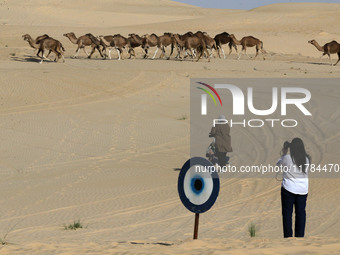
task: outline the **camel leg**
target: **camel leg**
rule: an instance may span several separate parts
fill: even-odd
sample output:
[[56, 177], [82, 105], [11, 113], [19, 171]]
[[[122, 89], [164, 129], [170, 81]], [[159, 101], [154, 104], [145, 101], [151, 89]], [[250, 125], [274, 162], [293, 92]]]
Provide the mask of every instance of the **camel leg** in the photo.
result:
[[103, 55], [102, 50], [101, 50], [99, 45], [95, 47], [98, 51], [99, 52], [101, 57], [104, 59], [106, 59], [106, 53], [105, 56]]
[[[47, 56], [44, 58], [46, 59], [50, 61], [52, 60], [47, 57], [50, 55], [51, 51], [50, 49], [49, 52]], [[37, 55], [40, 59], [42, 57], [44, 56], [42, 55], [40, 58], [39, 54], [39, 53], [43, 51], [40, 49], [39, 48]]]
[[264, 56], [265, 51], [262, 49], [261, 48], [262, 57], [263, 55], [263, 60], [265, 60], [265, 54]]
[[221, 58], [220, 53], [221, 49], [220, 51], [220, 46], [217, 46], [217, 49], [218, 57]]
[[177, 56], [176, 54], [175, 59], [181, 58], [180, 57], [181, 48], [179, 46], [175, 47], [177, 48]]
[[88, 57], [89, 55], [89, 54], [86, 50], [84, 46], [83, 49], [83, 50]]
[[63, 62], [64, 64], [65, 62], [64, 55], [61, 53], [60, 54], [62, 58]]
[[46, 58], [44, 54], [44, 49], [42, 49], [42, 55], [40, 65], [42, 63], [44, 59], [46, 60], [50, 60]]
[[165, 55], [165, 48], [163, 45], [161, 48], [161, 53], [159, 58], [162, 59]]
[[[225, 60], [226, 58], [226, 56], [223, 48], [221, 44], [221, 50], [223, 54], [224, 58]], [[229, 54], [230, 56], [231, 51], [231, 49]]]
[[143, 56], [144, 60], [146, 58], [148, 58], [148, 51], [149, 47], [145, 47], [144, 51], [145, 49], [145, 55]]
[[243, 55], [244, 53], [244, 49], [243, 47], [241, 52], [241, 53], [238, 53], [237, 52], [238, 56], [237, 60], [239, 60], [241, 56], [241, 54], [242, 52]]
[[[192, 61], [194, 61], [194, 57], [195, 53], [194, 55], [194, 50], [195, 49], [191, 48], [192, 57]], [[197, 60], [198, 62], [198, 59]]]
[[76, 58], [80, 50], [80, 47], [78, 47], [76, 51], [76, 53], [73, 58]]
[[56, 50], [52, 50], [53, 52], [56, 56], [54, 61], [57, 62], [58, 62], [61, 54], [57, 51]]
[[95, 51], [95, 46], [92, 46], [92, 49], [90, 55], [88, 55], [89, 60], [90, 59], [92, 55]]
[[116, 48], [116, 49], [118, 56], [118, 60], [122, 60], [121, 59], [120, 49]]
[[340, 61], [340, 52], [336, 53], [338, 54], [338, 59], [336, 63], [335, 62], [334, 66], [338, 64], [337, 63]]
[[[235, 44], [231, 45], [233, 46], [235, 50], [239, 57], [239, 53], [236, 45]], [[232, 48], [231, 46], [230, 49], [229, 56], [231, 54]]]
[[320, 63], [322, 61], [322, 57], [326, 55], [326, 53], [323, 53], [320, 58], [319, 61]]
[[[210, 55], [208, 54], [208, 50], [206, 49], [204, 50], [207, 52], [208, 56], [208, 62], [210, 62]], [[202, 51], [203, 53], [203, 50]], [[211, 49], [211, 51], [212, 51], [212, 50]]]
[[111, 56], [111, 51], [114, 49], [112, 48], [110, 49], [109, 50], [109, 59], [111, 60], [112, 59]]
[[257, 47], [256, 49], [256, 53], [254, 59], [255, 60], [258, 54], [259, 49]]
[[49, 50], [49, 52], [46, 57], [48, 59], [49, 56], [52, 51], [53, 50]]
[[169, 57], [167, 59], [169, 60], [173, 53], [174, 46], [175, 45], [171, 44], [171, 51]]
[[328, 52], [327, 56], [328, 54], [331, 66], [333, 65], [332, 62], [331, 56]]
[[244, 49], [244, 54], [250, 59], [252, 58], [247, 54], [246, 49], [245, 47]]
[[166, 57], [164, 58], [169, 59], [170, 58], [170, 54], [168, 58], [166, 55], [165, 47], [163, 45], [163, 50], [162, 51], [163, 57], [161, 58]]
[[152, 58], [153, 59], [154, 59], [158, 51], [158, 47], [157, 47], [155, 52]]

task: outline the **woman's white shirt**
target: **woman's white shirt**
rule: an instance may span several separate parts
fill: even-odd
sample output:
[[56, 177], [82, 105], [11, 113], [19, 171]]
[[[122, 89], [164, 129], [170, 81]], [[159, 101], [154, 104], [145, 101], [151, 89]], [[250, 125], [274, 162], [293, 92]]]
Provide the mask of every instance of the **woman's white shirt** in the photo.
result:
[[306, 164], [305, 173], [294, 164], [290, 155], [288, 154], [281, 157], [277, 164], [278, 165], [283, 167], [283, 174], [282, 187], [284, 188], [291, 193], [303, 195], [308, 194], [308, 175], [309, 161], [307, 157], [306, 158]]

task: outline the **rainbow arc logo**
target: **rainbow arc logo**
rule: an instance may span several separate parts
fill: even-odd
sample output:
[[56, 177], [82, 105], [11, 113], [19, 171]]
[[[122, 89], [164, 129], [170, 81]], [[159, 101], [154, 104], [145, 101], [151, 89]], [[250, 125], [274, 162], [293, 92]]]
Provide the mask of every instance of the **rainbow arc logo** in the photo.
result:
[[218, 99], [221, 106], [223, 105], [220, 96], [215, 89], [211, 86], [205, 83], [201, 82], [196, 82], [199, 84], [206, 87], [207, 88], [197, 87], [197, 89], [203, 90], [206, 94], [202, 94], [201, 97], [201, 113], [202, 115], [206, 115], [207, 113], [207, 95], [208, 94], [212, 99], [213, 100], [215, 105], [217, 105], [216, 99], [215, 98], [211, 92], [208, 90], [210, 90], [215, 94]]

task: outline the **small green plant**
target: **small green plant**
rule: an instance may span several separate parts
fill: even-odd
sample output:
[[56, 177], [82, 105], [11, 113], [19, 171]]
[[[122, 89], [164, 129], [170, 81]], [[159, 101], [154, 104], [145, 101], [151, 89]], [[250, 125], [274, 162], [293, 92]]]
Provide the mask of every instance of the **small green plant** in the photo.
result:
[[81, 228], [83, 228], [83, 225], [79, 219], [78, 221], [74, 221], [73, 224], [69, 224], [68, 226], [66, 225], [64, 225], [64, 229], [67, 230], [75, 230]]
[[0, 241], [1, 245], [7, 245], [8, 243], [6, 240], [7, 234], [2, 238], [0, 238]]
[[248, 227], [248, 231], [250, 235], [250, 237], [255, 237], [256, 235], [256, 225], [253, 223], [251, 223]]
[[14, 53], [9, 54], [12, 56], [13, 56], [17, 55]]
[[181, 117], [176, 120], [186, 120], [187, 118], [187, 116], [186, 115], [182, 115]]

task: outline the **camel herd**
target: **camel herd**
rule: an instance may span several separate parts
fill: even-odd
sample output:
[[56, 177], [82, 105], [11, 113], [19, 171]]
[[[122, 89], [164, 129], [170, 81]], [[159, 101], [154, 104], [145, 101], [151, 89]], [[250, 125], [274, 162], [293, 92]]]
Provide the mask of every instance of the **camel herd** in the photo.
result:
[[[182, 60], [187, 57], [192, 58], [192, 61], [197, 61], [204, 56], [210, 63], [210, 58], [216, 56], [215, 51], [220, 59], [221, 57], [221, 51], [225, 59], [226, 55], [223, 49], [222, 45], [228, 45], [229, 49], [229, 56], [234, 48], [238, 56], [239, 60], [241, 56], [237, 48], [237, 44], [242, 46], [242, 53], [251, 58], [246, 51], [248, 47], [255, 47], [256, 51], [255, 59], [261, 51], [264, 61], [266, 52], [263, 48], [263, 42], [252, 36], [246, 36], [239, 40], [232, 34], [225, 32], [216, 35], [213, 39], [208, 33], [199, 31], [195, 33], [189, 32], [183, 34], [165, 33], [159, 36], [153, 33], [140, 36], [136, 34], [129, 34], [127, 38], [119, 34], [103, 36], [95, 36], [90, 33], [78, 37], [72, 32], [63, 34], [73, 43], [77, 45], [76, 53], [73, 58], [77, 57], [82, 48], [89, 59], [97, 49], [102, 59], [111, 58], [111, 51], [114, 50], [118, 53], [118, 60], [122, 59], [123, 52], [126, 51], [130, 58], [136, 58], [135, 49], [140, 46], [144, 54], [143, 58], [149, 58], [149, 52], [150, 48], [156, 48], [152, 57], [153, 60], [157, 55], [158, 51], [161, 51], [159, 58], [163, 58], [170, 59], [174, 51], [177, 51], [176, 59]], [[40, 64], [45, 60], [49, 60], [48, 57], [52, 51], [55, 55], [54, 61], [58, 62], [62, 58], [64, 63], [64, 54], [65, 50], [60, 41], [50, 37], [46, 34], [33, 39], [28, 33], [22, 36], [29, 44], [32, 48], [37, 49], [37, 56], [41, 59]], [[335, 65], [340, 61], [340, 44], [335, 41], [327, 43], [321, 47], [314, 39], [308, 42], [315, 46], [318, 50], [323, 52], [323, 56], [328, 55], [332, 66], [331, 54], [338, 54], [338, 60]], [[171, 51], [167, 57], [165, 48], [170, 47]], [[85, 47], [92, 48], [89, 54]], [[44, 55], [47, 50], [48, 52], [47, 56]]]

